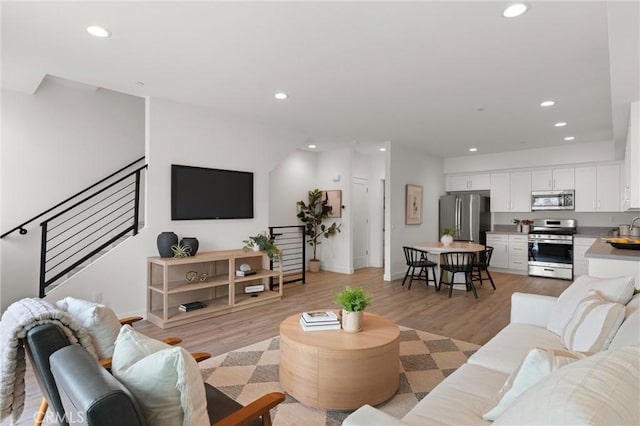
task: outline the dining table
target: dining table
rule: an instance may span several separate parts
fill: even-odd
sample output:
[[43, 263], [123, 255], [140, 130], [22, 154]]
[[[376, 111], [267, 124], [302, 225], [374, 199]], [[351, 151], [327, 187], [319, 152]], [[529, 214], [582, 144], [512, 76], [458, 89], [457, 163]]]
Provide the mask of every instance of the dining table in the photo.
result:
[[[428, 242], [414, 243], [412, 246], [417, 249], [428, 253], [428, 259], [437, 263], [439, 265], [436, 269], [436, 281], [439, 282], [441, 270], [440, 269], [440, 254], [448, 252], [480, 252], [486, 249], [484, 245], [472, 242], [467, 242], [455, 241], [449, 244], [444, 244], [440, 242]], [[459, 278], [463, 284], [464, 282], [464, 277], [459, 276], [455, 278], [457, 283]]]

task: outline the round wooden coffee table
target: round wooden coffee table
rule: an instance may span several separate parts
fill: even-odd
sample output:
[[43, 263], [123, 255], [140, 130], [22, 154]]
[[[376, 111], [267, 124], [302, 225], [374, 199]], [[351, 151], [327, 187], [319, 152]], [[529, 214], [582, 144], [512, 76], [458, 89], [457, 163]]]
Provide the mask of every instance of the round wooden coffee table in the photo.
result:
[[395, 323], [380, 316], [364, 312], [363, 330], [354, 334], [340, 330], [318, 331], [303, 331], [299, 323], [300, 314], [293, 315], [282, 322], [280, 326], [280, 383], [285, 391], [303, 404], [314, 407], [332, 410], [353, 410], [365, 404], [376, 405], [390, 399], [396, 392], [399, 386], [399, 328]]

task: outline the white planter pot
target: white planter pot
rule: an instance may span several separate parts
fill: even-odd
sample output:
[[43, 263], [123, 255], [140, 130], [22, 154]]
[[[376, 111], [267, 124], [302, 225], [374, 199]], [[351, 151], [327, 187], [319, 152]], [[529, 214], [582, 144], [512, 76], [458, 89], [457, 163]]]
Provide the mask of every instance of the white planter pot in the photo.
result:
[[530, 231], [530, 225], [522, 225], [522, 233], [528, 234]]
[[450, 245], [453, 241], [453, 236], [447, 234], [442, 236], [440, 240], [443, 245]]
[[362, 329], [363, 317], [363, 311], [351, 312], [347, 311], [343, 309], [342, 312], [342, 329], [346, 332], [357, 332]]

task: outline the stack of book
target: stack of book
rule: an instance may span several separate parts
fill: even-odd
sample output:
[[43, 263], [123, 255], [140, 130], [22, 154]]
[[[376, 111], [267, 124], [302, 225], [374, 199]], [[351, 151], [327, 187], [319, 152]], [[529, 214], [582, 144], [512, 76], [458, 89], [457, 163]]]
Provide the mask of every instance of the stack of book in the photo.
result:
[[255, 270], [236, 270], [236, 276], [242, 277], [245, 276], [255, 275], [258, 272]]
[[184, 303], [179, 305], [178, 308], [180, 311], [187, 312], [194, 310], [200, 309], [206, 307], [206, 304], [203, 303], [199, 301], [193, 301], [195, 302]]
[[337, 330], [341, 328], [339, 319], [335, 313], [331, 311], [316, 311], [312, 312], [304, 312], [300, 318], [300, 325], [304, 331]]

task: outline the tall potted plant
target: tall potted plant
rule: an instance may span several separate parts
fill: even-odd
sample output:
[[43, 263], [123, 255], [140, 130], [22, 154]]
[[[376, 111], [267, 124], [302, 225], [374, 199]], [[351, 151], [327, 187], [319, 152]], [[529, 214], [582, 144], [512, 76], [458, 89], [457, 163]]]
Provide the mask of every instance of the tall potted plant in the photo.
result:
[[308, 238], [307, 242], [313, 248], [313, 257], [310, 261], [309, 268], [311, 272], [317, 272], [320, 268], [320, 262], [317, 258], [317, 246], [321, 244], [321, 239], [333, 236], [337, 233], [341, 232], [341, 225], [335, 222], [330, 225], [323, 224], [326, 219], [331, 215], [332, 207], [328, 205], [327, 196], [323, 197], [322, 193], [318, 188], [308, 192], [308, 199], [306, 204], [303, 200], [297, 201], [298, 212], [297, 217], [303, 222], [305, 227], [304, 232]]

